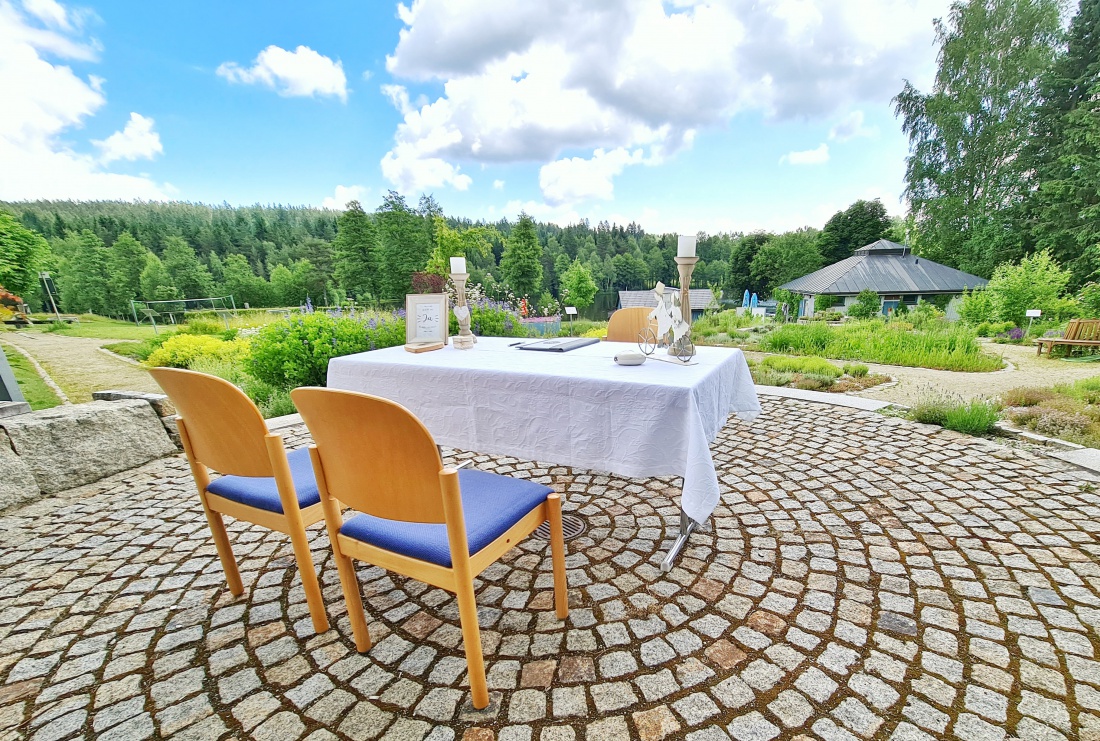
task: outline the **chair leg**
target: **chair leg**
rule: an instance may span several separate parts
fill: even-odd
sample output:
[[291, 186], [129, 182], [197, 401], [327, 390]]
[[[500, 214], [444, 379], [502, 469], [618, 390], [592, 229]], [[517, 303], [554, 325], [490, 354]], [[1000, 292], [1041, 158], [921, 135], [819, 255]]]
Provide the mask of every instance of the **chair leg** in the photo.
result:
[[553, 565], [556, 616], [560, 619], [565, 619], [568, 615], [568, 597], [566, 575], [564, 539], [560, 496], [555, 492], [547, 496], [547, 506], [550, 525], [552, 561]]
[[476, 602], [472, 582], [458, 583], [456, 594], [469, 673], [473, 707], [480, 710], [488, 706], [489, 702]]
[[334, 549], [334, 554], [349, 618], [352, 626], [353, 636], [357, 651], [361, 653], [368, 651], [372, 645], [369, 635], [362, 598], [353, 560]]
[[241, 578], [221, 513], [212, 510], [203, 497], [202, 504], [223, 570], [225, 574], [230, 592], [235, 596], [239, 596], [244, 592]]
[[312, 621], [315, 632], [319, 634], [329, 630], [329, 624], [310, 549], [308, 543], [306, 534], [304, 530], [295, 530], [292, 526], [290, 536]]

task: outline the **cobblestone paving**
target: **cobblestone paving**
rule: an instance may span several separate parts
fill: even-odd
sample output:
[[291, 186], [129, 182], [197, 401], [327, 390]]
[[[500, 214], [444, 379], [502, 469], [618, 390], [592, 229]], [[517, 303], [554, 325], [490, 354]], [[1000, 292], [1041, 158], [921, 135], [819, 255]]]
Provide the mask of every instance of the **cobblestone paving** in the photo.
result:
[[[548, 482], [566, 495], [566, 507], [587, 517], [589, 531], [567, 545], [572, 612], [564, 624], [553, 616], [548, 548], [531, 538], [479, 579], [478, 597], [492, 703], [486, 712], [470, 709], [455, 601], [443, 591], [360, 565], [374, 649], [356, 655], [323, 530], [310, 530], [334, 629], [315, 637], [286, 538], [238, 523], [230, 528], [247, 590], [240, 599], [229, 596], [183, 460], [168, 459], [0, 517], [0, 739], [396, 739], [535, 741], [645, 739], [768, 741], [775, 739], [1100, 739], [1100, 516], [1100, 502], [1090, 475], [1052, 459], [873, 413], [765, 398], [765, 413], [751, 428], [731, 423], [713, 447], [727, 491], [708, 531], [695, 534], [676, 568], [664, 575], [656, 567], [677, 523], [678, 478], [630, 480], [584, 471], [467, 453], [482, 468]], [[307, 442], [300, 428], [291, 443]]]

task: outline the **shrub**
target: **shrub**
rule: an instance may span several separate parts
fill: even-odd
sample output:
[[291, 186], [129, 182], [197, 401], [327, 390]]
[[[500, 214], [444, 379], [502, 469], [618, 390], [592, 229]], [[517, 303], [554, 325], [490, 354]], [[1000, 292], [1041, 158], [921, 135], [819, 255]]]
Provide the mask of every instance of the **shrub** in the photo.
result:
[[146, 364], [153, 367], [191, 368], [193, 363], [202, 358], [215, 358], [227, 360], [240, 360], [248, 355], [249, 345], [247, 341], [241, 340], [226, 341], [206, 335], [178, 334], [168, 338], [146, 358]]
[[978, 324], [975, 329], [977, 335], [983, 337], [992, 337], [1007, 333], [1015, 327], [1015, 324], [1011, 322], [992, 322], [986, 321]]
[[793, 378], [790, 383], [792, 387], [804, 390], [817, 391], [822, 391], [826, 390], [833, 385], [835, 379], [833, 376], [814, 374], [796, 374]]
[[945, 428], [971, 435], [983, 435], [992, 432], [999, 418], [999, 407], [995, 402], [977, 399], [948, 409], [943, 424]]
[[1060, 438], [1068, 438], [1081, 437], [1087, 434], [1091, 426], [1091, 420], [1083, 413], [1039, 406], [1034, 406], [1018, 412], [1011, 412], [1009, 416], [1012, 422], [1026, 428], [1043, 435]]
[[943, 395], [935, 395], [921, 400], [911, 407], [909, 414], [910, 418], [921, 423], [943, 426], [953, 405], [952, 401]]
[[965, 322], [972, 325], [978, 325], [984, 322], [988, 322], [994, 318], [994, 311], [991, 296], [986, 290], [977, 290], [973, 292], [964, 289], [958, 311], [960, 318]]
[[1001, 397], [1002, 402], [1005, 406], [1012, 407], [1031, 407], [1054, 398], [1058, 395], [1050, 389], [1029, 387], [1021, 387], [1004, 392]]
[[405, 343], [405, 322], [396, 318], [378, 320], [373, 318], [364, 323], [350, 318], [336, 318], [324, 313], [313, 313], [279, 321], [262, 328], [252, 342], [252, 351], [245, 367], [251, 375], [280, 389], [287, 389], [305, 385], [325, 386], [328, 364], [331, 358]]
[[820, 357], [802, 357], [768, 356], [761, 361], [761, 367], [768, 368], [781, 372], [810, 374], [834, 379], [842, 375], [842, 370]]
[[[484, 299], [469, 305], [471, 310], [470, 328], [474, 335], [483, 336], [518, 337], [528, 337], [528, 331], [521, 321], [519, 314], [503, 303]], [[449, 321], [450, 333], [455, 336], [459, 330], [457, 321], [452, 312]]]
[[869, 372], [868, 366], [861, 364], [853, 364], [845, 363], [842, 369], [844, 374], [857, 378], [861, 378], [867, 376]]
[[786, 386], [791, 382], [793, 375], [789, 373], [784, 373], [771, 368], [761, 367], [756, 367], [752, 369], [753, 380], [756, 384], [781, 387]]
[[934, 304], [927, 302], [922, 299], [916, 305], [909, 313], [908, 320], [912, 323], [915, 328], [923, 330], [946, 321], [946, 316], [945, 312]]
[[881, 314], [882, 304], [880, 297], [876, 292], [870, 289], [864, 289], [857, 294], [856, 302], [849, 307], [847, 313], [848, 315], [856, 318], [867, 319], [875, 316]]
[[264, 418], [276, 417], [294, 413], [296, 411], [287, 389], [279, 389], [246, 373], [241, 362], [217, 358], [206, 357], [197, 359], [190, 369], [220, 377], [239, 387], [259, 408]]
[[225, 324], [209, 319], [192, 318], [180, 327], [179, 332], [182, 333], [198, 335], [217, 335], [222, 334], [225, 330]]

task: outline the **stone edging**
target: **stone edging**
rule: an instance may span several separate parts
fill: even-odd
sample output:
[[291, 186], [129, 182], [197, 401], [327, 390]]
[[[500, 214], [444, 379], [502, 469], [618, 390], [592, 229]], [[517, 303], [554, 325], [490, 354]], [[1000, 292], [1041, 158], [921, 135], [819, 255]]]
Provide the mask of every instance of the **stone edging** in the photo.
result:
[[62, 405], [72, 405], [71, 401], [57, 383], [51, 378], [47, 372], [35, 358], [31, 354], [21, 347], [13, 343], [0, 339], [0, 344], [13, 348], [29, 360], [36, 371], [41, 378], [59, 398]]

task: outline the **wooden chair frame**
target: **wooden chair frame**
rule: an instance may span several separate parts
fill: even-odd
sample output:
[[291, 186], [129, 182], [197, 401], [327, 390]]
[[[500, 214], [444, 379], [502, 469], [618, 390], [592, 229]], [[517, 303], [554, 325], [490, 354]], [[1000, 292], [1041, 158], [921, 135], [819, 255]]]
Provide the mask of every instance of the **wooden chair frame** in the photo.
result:
[[[336, 476], [346, 482], [353, 474], [332, 469], [333, 461], [350, 461], [362, 456], [363, 441], [345, 434], [333, 435], [333, 445], [347, 448], [330, 457], [330, 469], [325, 469], [324, 443], [309, 447], [325, 517], [357, 650], [365, 653], [371, 646], [364, 605], [352, 558], [357, 559], [454, 593], [457, 599], [464, 645], [468, 666], [473, 708], [482, 709], [489, 703], [473, 579], [544, 522], [549, 521], [553, 569], [556, 615], [563, 620], [569, 615], [560, 495], [553, 493], [490, 544], [470, 555], [457, 469], [443, 466], [431, 435], [412, 413], [394, 402], [358, 393], [316, 388], [300, 388], [292, 391], [292, 397], [317, 441], [317, 422], [341, 410], [349, 414], [348, 397], [361, 397], [382, 403], [372, 408], [372, 423], [382, 430], [395, 430], [398, 437], [407, 431], [391, 422], [401, 416], [412, 420], [436, 457], [441, 516], [400, 496], [377, 496], [396, 519], [415, 522], [443, 522], [446, 526], [452, 564], [450, 568], [380, 548], [340, 533], [344, 505], [358, 511], [354, 503], [339, 500], [330, 492], [329, 479]], [[390, 480], [381, 480], [372, 473], [372, 496], [379, 492], [403, 492], [399, 472]], [[418, 446], [422, 452], [429, 450], [419, 441], [399, 439], [393, 445], [399, 450]], [[426, 451], [420, 461], [429, 460]], [[419, 516], [404, 516], [419, 511]]]
[[657, 322], [649, 318], [649, 314], [653, 312], [653, 307], [627, 307], [615, 311], [610, 316], [607, 329], [606, 341], [626, 342], [638, 342], [640, 334], [648, 327], [652, 327], [656, 336]]
[[[169, 396], [179, 413], [176, 421], [184, 450], [230, 591], [235, 596], [242, 595], [244, 588], [222, 515], [225, 515], [289, 535], [301, 578], [314, 630], [321, 634], [330, 628], [305, 528], [324, 519], [324, 511], [320, 502], [304, 509], [300, 508], [283, 440], [280, 434], [269, 432], [260, 412], [245, 394], [227, 381], [193, 371], [165, 368], [154, 368], [149, 371]], [[198, 456], [196, 449], [217, 449], [222, 467], [214, 469], [229, 475], [274, 477], [283, 511], [281, 514], [240, 503], [207, 491], [212, 479], [207, 466]], [[193, 439], [189, 419], [205, 416], [209, 419], [223, 418], [239, 411], [245, 419], [229, 419], [222, 425], [201, 425], [202, 444]], [[204, 385], [203, 393], [190, 393], [190, 389], [196, 382], [198, 376]], [[267, 460], [258, 455], [257, 435], [261, 435]], [[242, 460], [241, 469], [233, 467], [232, 460]], [[221, 434], [212, 431], [215, 427], [225, 431]]]

